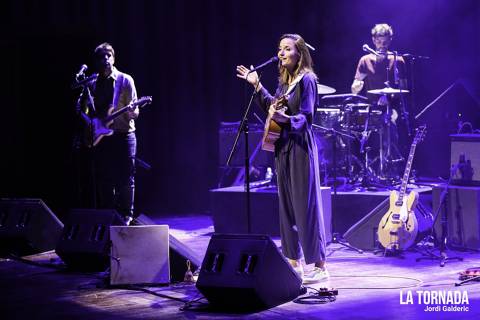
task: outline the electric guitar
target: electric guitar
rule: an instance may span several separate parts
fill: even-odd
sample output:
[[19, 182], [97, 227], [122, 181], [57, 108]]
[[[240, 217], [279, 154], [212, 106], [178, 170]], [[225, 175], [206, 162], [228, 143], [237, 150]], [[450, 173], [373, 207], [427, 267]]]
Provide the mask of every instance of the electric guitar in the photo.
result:
[[87, 125], [86, 134], [87, 147], [92, 147], [96, 146], [101, 140], [104, 136], [108, 136], [112, 135], [114, 131], [109, 128], [115, 118], [128, 111], [133, 111], [137, 107], [141, 108], [148, 104], [152, 102], [152, 96], [145, 96], [113, 112], [113, 107], [109, 108], [107, 116], [103, 118], [95, 117], [91, 118], [83, 112], [80, 113]]
[[272, 119], [272, 115], [273, 115], [270, 111], [270, 107], [274, 107], [277, 111], [286, 105], [288, 97], [287, 95], [283, 95], [283, 96], [276, 100], [270, 105], [268, 115], [265, 122], [264, 133], [262, 141], [262, 149], [266, 151], [274, 152], [275, 148], [275, 142], [280, 138], [281, 130], [282, 129], [280, 125]]
[[414, 211], [418, 201], [419, 194], [413, 190], [406, 196], [406, 190], [410, 173], [416, 146], [424, 137], [426, 129], [426, 125], [416, 128], [416, 133], [412, 143], [401, 185], [400, 190], [395, 192], [395, 190], [390, 193], [390, 206], [388, 211], [382, 218], [378, 226], [378, 240], [385, 249], [390, 250], [404, 250], [408, 248], [414, 243], [418, 233], [418, 222]]

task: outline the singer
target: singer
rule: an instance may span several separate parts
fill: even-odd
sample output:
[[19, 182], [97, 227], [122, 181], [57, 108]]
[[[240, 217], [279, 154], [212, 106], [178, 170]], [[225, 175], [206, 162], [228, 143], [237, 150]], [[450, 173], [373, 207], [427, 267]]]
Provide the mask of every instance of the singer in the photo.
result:
[[[237, 77], [245, 80], [257, 89], [257, 103], [266, 112], [272, 113], [272, 119], [282, 127], [281, 135], [275, 144], [275, 162], [278, 186], [280, 231], [283, 254], [305, 283], [314, 283], [326, 280], [329, 276], [326, 266], [326, 253], [325, 232], [323, 218], [323, 207], [320, 195], [320, 183], [317, 147], [312, 130], [313, 113], [319, 102], [317, 91], [317, 77], [313, 70], [313, 65], [311, 56], [304, 40], [299, 34], [286, 34], [280, 37], [277, 55], [279, 60], [278, 65], [279, 74], [278, 85], [274, 97], [259, 82], [258, 74], [241, 65], [237, 67]], [[271, 105], [283, 95], [286, 99], [286, 106], [278, 110]], [[301, 254], [303, 249], [305, 264], [315, 264], [310, 272], [304, 273]]]
[[[91, 148], [84, 148], [83, 152], [84, 160], [89, 159], [85, 165], [88, 167], [87, 172], [91, 173], [90, 186], [93, 200], [88, 201], [94, 208], [109, 209], [116, 209], [124, 218], [127, 225], [134, 219], [135, 161], [137, 142], [135, 132], [135, 120], [139, 115], [139, 108], [132, 111], [124, 112], [114, 119], [110, 127], [114, 131], [113, 135], [105, 137], [97, 146], [93, 147], [89, 141], [84, 141]], [[137, 94], [133, 78], [129, 75], [120, 71], [115, 68], [115, 53], [113, 47], [107, 43], [101, 43], [94, 51], [94, 59], [98, 73], [98, 77], [87, 83], [88, 89], [82, 92], [80, 113], [83, 117], [96, 118], [102, 118], [136, 100]], [[89, 130], [93, 130], [91, 126], [86, 125], [85, 136], [89, 136]]]

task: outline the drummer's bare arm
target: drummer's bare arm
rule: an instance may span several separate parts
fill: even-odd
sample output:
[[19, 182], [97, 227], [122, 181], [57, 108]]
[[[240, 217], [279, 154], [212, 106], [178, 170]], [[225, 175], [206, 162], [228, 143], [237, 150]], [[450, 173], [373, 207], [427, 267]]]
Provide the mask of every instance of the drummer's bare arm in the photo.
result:
[[355, 78], [351, 86], [351, 90], [353, 94], [358, 94], [362, 89], [364, 85], [364, 81], [356, 79]]
[[364, 73], [359, 70], [360, 68], [360, 62], [355, 75], [354, 80], [351, 86], [352, 93], [354, 94], [358, 94], [363, 88], [364, 84], [364, 80], [367, 76], [368, 75]]

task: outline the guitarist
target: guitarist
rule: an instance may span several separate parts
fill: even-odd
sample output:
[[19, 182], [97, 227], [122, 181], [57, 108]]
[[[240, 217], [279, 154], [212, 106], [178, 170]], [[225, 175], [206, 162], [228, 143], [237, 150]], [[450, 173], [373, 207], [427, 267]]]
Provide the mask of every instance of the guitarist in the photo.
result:
[[[109, 126], [114, 131], [113, 135], [105, 137], [99, 144], [92, 148], [93, 192], [93, 206], [97, 208], [116, 209], [124, 218], [128, 225], [133, 219], [134, 215], [135, 165], [135, 160], [137, 144], [135, 132], [135, 121], [138, 117], [139, 111], [138, 107], [122, 114], [115, 118]], [[90, 83], [89, 88], [94, 101], [85, 98], [82, 112], [91, 118], [102, 118], [136, 100], [137, 94], [133, 78], [115, 68], [115, 53], [113, 47], [108, 43], [103, 43], [95, 48], [94, 59], [98, 74], [98, 78]], [[91, 147], [93, 143], [88, 137], [85, 142]], [[92, 129], [87, 127], [85, 132]]]
[[[256, 72], [252, 72], [243, 65], [237, 66], [237, 77], [244, 79], [258, 90], [257, 95], [257, 102], [265, 111], [273, 113], [271, 118], [282, 127], [280, 137], [275, 144], [275, 162], [277, 178], [279, 201], [279, 215], [282, 250], [284, 255], [305, 283], [313, 283], [325, 280], [329, 277], [325, 264], [326, 258], [326, 243], [323, 219], [323, 208], [320, 195], [320, 185], [317, 148], [312, 128], [312, 123], [314, 108], [318, 104], [317, 79], [312, 67], [312, 60], [307, 45], [302, 37], [296, 34], [285, 34], [280, 38], [277, 55], [279, 59], [279, 81], [275, 96], [271, 95], [259, 82], [259, 78]], [[304, 274], [301, 259], [301, 250], [306, 264], [314, 264], [313, 268], [309, 273]], [[286, 97], [286, 102], [283, 108], [278, 109], [276, 102], [282, 97]]]

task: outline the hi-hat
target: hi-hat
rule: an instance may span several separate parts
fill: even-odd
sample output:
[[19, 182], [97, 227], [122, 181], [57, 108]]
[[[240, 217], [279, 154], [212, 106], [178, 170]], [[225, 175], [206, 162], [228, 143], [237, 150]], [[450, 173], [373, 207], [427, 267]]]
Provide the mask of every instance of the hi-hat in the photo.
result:
[[369, 90], [368, 93], [373, 94], [381, 95], [390, 94], [405, 94], [409, 93], [409, 90], [399, 89], [392, 88], [388, 87], [380, 89]]
[[337, 90], [333, 88], [325, 85], [319, 84], [317, 84], [317, 88], [318, 94], [322, 95], [331, 94], [335, 93], [336, 91]]

